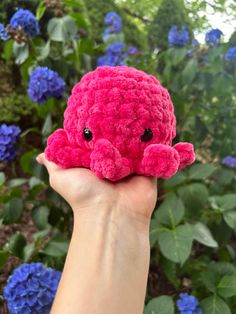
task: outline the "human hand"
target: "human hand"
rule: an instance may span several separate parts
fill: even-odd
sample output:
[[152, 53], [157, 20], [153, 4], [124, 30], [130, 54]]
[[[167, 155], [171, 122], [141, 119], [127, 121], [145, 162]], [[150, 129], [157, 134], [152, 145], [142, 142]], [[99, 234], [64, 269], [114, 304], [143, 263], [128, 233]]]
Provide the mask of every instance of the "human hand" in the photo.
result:
[[156, 178], [134, 175], [125, 178], [117, 182], [113, 182], [98, 178], [90, 169], [80, 168], [62, 169], [55, 164], [47, 160], [44, 153], [42, 153], [36, 158], [38, 162], [47, 168], [49, 175], [49, 181], [52, 188], [62, 196], [69, 204], [72, 208], [75, 215], [84, 208], [90, 211], [94, 210], [97, 214], [104, 204], [110, 209], [115, 207], [120, 209], [142, 219], [149, 221], [156, 203], [157, 195]]

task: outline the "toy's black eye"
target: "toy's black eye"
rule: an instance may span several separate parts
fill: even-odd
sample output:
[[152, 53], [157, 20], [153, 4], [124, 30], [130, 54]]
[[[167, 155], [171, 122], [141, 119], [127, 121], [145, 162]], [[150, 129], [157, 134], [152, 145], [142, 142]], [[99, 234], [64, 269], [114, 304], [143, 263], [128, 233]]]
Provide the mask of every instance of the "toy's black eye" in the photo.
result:
[[87, 128], [84, 128], [83, 133], [84, 139], [87, 141], [91, 141], [93, 136], [92, 132]]
[[151, 129], [147, 128], [147, 130], [146, 128], [142, 136], [140, 137], [141, 141], [146, 142], [150, 141], [152, 139], [153, 135], [153, 133]]

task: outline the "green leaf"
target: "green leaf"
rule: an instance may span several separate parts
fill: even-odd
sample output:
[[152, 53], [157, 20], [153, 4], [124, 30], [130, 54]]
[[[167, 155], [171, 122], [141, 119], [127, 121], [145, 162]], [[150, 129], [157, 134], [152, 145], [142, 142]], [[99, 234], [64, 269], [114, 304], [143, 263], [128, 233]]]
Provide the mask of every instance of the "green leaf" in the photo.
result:
[[226, 185], [231, 183], [234, 177], [234, 171], [230, 169], [226, 169], [222, 168], [223, 169], [218, 169], [215, 174], [216, 179], [217, 183], [221, 184], [222, 185]]
[[169, 61], [172, 65], [176, 65], [178, 64], [185, 58], [187, 50], [185, 49], [187, 48], [170, 48], [168, 51]]
[[45, 59], [49, 56], [50, 50], [50, 41], [46, 41], [48, 42], [42, 47], [40, 47], [38, 48], [39, 52], [39, 56], [37, 56], [37, 60], [40, 61], [44, 60]]
[[[208, 191], [205, 185], [200, 183], [194, 183], [183, 186], [182, 186], [178, 189], [178, 193], [181, 198], [183, 201], [187, 209], [191, 210], [191, 214], [194, 216], [198, 216], [199, 211], [203, 209], [206, 204], [208, 200]], [[188, 211], [185, 212], [188, 213]]]
[[29, 185], [30, 189], [32, 189], [36, 186], [44, 184], [43, 183], [39, 178], [35, 177], [31, 177], [29, 180]]
[[214, 293], [216, 292], [216, 288], [218, 283], [220, 279], [220, 276], [214, 272], [210, 270], [209, 270], [201, 273], [201, 279], [204, 284], [208, 290]]
[[158, 209], [155, 214], [155, 219], [161, 224], [172, 228], [180, 223], [184, 215], [184, 205], [180, 198], [178, 198], [174, 193], [170, 193], [165, 199]]
[[5, 205], [1, 214], [2, 219], [4, 224], [8, 224], [17, 223], [19, 220], [22, 214], [23, 208], [23, 203], [22, 199], [18, 198], [13, 198], [7, 203]]
[[3, 49], [3, 56], [6, 61], [6, 63], [9, 63], [12, 57], [13, 53], [13, 45], [14, 41], [13, 40], [9, 40], [5, 42]]
[[36, 242], [40, 241], [47, 236], [48, 236], [48, 235], [50, 231], [49, 227], [48, 229], [45, 229], [37, 232], [33, 234], [33, 240]]
[[203, 244], [209, 247], [213, 247], [214, 248], [218, 247], [218, 244], [214, 239], [211, 233], [211, 232], [207, 226], [200, 222], [199, 222], [194, 225], [193, 226], [193, 233], [194, 239]]
[[94, 49], [94, 41], [91, 39], [88, 38], [84, 38], [78, 41], [78, 51], [80, 55], [84, 53], [88, 54], [89, 55], [93, 55]]
[[150, 228], [150, 235], [149, 233], [150, 239], [150, 247], [153, 248], [157, 240], [157, 233], [158, 227], [160, 227], [157, 221], [155, 220], [157, 219], [151, 219]]
[[163, 270], [165, 274], [165, 275], [172, 285], [173, 284], [177, 289], [179, 286], [180, 279], [177, 273], [177, 270], [178, 266], [173, 262], [168, 259], [167, 260], [164, 256], [160, 256], [160, 266]]
[[4, 172], [0, 172], [0, 185], [3, 185], [5, 183], [6, 179]]
[[187, 177], [184, 172], [178, 172], [178, 173], [169, 179], [165, 180], [164, 185], [165, 188], [172, 188], [177, 186], [183, 183], [187, 180]]
[[39, 152], [37, 149], [34, 149], [30, 151], [23, 154], [21, 158], [20, 159], [20, 164], [23, 171], [28, 174], [32, 174], [33, 170], [33, 168], [36, 163], [35, 159]]
[[69, 14], [74, 20], [78, 28], [82, 28], [87, 29], [89, 26], [89, 22], [84, 15], [78, 12], [70, 12]]
[[223, 213], [223, 217], [225, 221], [229, 227], [236, 231], [236, 210], [231, 210], [227, 211]]
[[41, 1], [37, 8], [36, 13], [36, 19], [39, 20], [42, 18], [46, 10], [46, 5], [44, 1]]
[[23, 64], [25, 62], [29, 55], [29, 47], [27, 43], [20, 43], [20, 44], [14, 41], [13, 46], [13, 52], [15, 59], [15, 63], [19, 65]]
[[208, 268], [209, 270], [210, 271], [216, 273], [222, 277], [222, 276], [229, 275], [236, 275], [236, 268], [233, 264], [225, 262], [218, 262], [216, 263], [211, 263]]
[[193, 235], [191, 226], [189, 224], [185, 224], [177, 227], [172, 230], [166, 228], [162, 228], [158, 229], [158, 242], [160, 249], [160, 250], [165, 257], [171, 260], [176, 263], [180, 263], [183, 264], [189, 256], [191, 252], [192, 245], [193, 239]]
[[174, 304], [173, 300], [170, 296], [162, 295], [162, 296], [155, 298], [150, 301], [149, 302], [145, 310], [145, 314], [174, 314]]
[[20, 258], [23, 258], [23, 251], [26, 244], [27, 243], [25, 237], [20, 233], [16, 233], [10, 238], [6, 246], [7, 251], [8, 251], [16, 256]]
[[72, 40], [77, 32], [77, 27], [72, 17], [68, 16], [63, 16], [65, 17], [55, 17], [50, 20], [48, 24], [47, 29], [50, 39], [54, 41], [59, 41], [64, 42]]
[[236, 276], [234, 275], [232, 276], [224, 276], [219, 283], [217, 287], [217, 291], [219, 295], [225, 298], [228, 298], [233, 296], [236, 295]]
[[221, 298], [216, 295], [213, 295], [201, 301], [201, 307], [203, 311], [203, 314], [231, 314], [231, 311], [227, 304]]
[[50, 226], [48, 222], [48, 219], [50, 211], [48, 207], [44, 206], [40, 206], [38, 207], [34, 207], [32, 210], [32, 219], [34, 223], [40, 231], [41, 230], [46, 229]]
[[54, 239], [50, 241], [49, 241], [42, 251], [44, 254], [55, 257], [61, 257], [66, 255], [68, 249], [69, 243], [67, 240], [58, 240]]
[[35, 244], [33, 243], [29, 243], [31, 244], [28, 244], [24, 247], [23, 252], [23, 258], [24, 262], [28, 262], [30, 259], [35, 249]]
[[230, 193], [232, 194], [227, 194], [223, 196], [218, 196], [216, 199], [216, 201], [219, 207], [222, 212], [228, 210], [232, 209], [236, 207], [236, 194]]
[[44, 137], [49, 135], [52, 131], [52, 121], [51, 114], [49, 113], [46, 118], [45, 122], [44, 122], [42, 130], [42, 134]]
[[190, 84], [193, 80], [197, 73], [198, 67], [198, 60], [197, 62], [196, 58], [191, 58], [187, 63], [182, 73], [184, 82], [188, 84]]
[[215, 167], [211, 164], [195, 164], [190, 168], [189, 173], [189, 175], [191, 179], [196, 180], [203, 180], [209, 177], [215, 171]]
[[7, 261], [8, 257], [8, 253], [6, 251], [0, 250], [0, 269], [3, 268]]
[[12, 188], [20, 186], [28, 182], [28, 180], [24, 178], [16, 178], [18, 179], [13, 179], [8, 182], [8, 186]]

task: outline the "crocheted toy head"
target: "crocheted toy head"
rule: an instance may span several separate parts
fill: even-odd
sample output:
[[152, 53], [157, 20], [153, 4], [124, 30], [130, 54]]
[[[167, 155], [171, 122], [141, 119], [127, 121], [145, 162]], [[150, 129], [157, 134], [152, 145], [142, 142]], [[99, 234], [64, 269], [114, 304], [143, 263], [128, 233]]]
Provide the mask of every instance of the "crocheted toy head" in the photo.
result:
[[74, 87], [68, 101], [68, 105], [64, 115], [64, 129], [57, 129], [48, 139], [47, 146], [45, 151], [47, 159], [64, 168], [79, 167], [90, 168], [98, 177], [116, 181], [133, 173], [148, 176], [155, 176], [161, 178], [167, 178], [172, 176], [180, 169], [193, 162], [195, 158], [193, 145], [189, 143], [179, 143], [171, 147], [173, 139], [176, 133], [176, 122], [173, 105], [168, 91], [162, 87], [156, 78], [141, 71], [127, 66], [118, 66], [114, 67], [104, 66], [98, 68], [94, 71], [87, 73]]

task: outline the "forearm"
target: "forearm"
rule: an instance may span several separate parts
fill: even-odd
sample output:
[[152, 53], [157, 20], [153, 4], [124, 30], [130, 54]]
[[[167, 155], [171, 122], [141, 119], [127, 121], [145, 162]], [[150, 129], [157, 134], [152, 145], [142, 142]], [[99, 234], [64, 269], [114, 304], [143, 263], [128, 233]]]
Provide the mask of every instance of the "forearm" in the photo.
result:
[[74, 218], [74, 229], [70, 245], [61, 280], [51, 313], [54, 314], [111, 314], [139, 314], [143, 313], [143, 309], [146, 287], [148, 273], [150, 249], [149, 246], [149, 220], [131, 213], [133, 212], [118, 207], [114, 208], [108, 208], [108, 205], [102, 208], [98, 207], [93, 210], [79, 210]]

